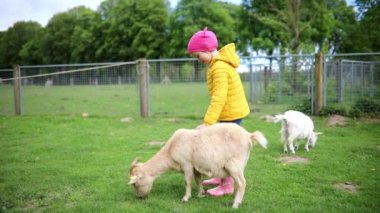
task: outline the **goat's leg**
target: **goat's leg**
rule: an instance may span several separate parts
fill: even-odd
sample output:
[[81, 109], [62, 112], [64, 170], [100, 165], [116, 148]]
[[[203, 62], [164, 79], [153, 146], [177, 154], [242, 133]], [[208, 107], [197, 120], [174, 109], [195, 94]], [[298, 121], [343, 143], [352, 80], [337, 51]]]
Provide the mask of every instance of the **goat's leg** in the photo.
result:
[[243, 172], [241, 172], [236, 176], [234, 176], [235, 181], [237, 184], [237, 191], [235, 195], [234, 201], [232, 207], [237, 209], [242, 202], [245, 193], [246, 181]]
[[188, 201], [191, 197], [191, 183], [193, 176], [193, 168], [189, 167], [191, 168], [183, 168], [184, 173], [185, 177], [186, 187], [186, 191], [184, 197], [182, 198], [182, 202], [188, 202]]
[[288, 145], [286, 141], [284, 141], [283, 144], [283, 151], [284, 153], [288, 153]]
[[247, 161], [245, 160], [249, 158], [247, 156], [245, 159], [243, 158], [239, 160], [234, 161], [230, 161], [226, 166], [225, 164], [225, 168], [228, 172], [234, 179], [237, 184], [237, 189], [232, 207], [233, 208], [238, 208], [239, 206], [242, 202], [245, 191], [246, 183], [246, 181], [244, 177], [244, 169], [245, 165], [242, 163]]
[[305, 141], [305, 149], [308, 153], [309, 151], [309, 149], [310, 139], [307, 138]]
[[289, 137], [288, 139], [288, 143], [290, 151], [292, 154], [295, 154], [295, 151], [293, 145], [293, 141], [296, 140], [292, 137]]
[[287, 142], [287, 136], [288, 138], [287, 133], [285, 130], [286, 129], [281, 129], [281, 141], [283, 144], [283, 151], [284, 153], [288, 153]]
[[199, 191], [198, 189], [198, 197], [205, 197], [205, 191], [202, 184], [201, 175], [198, 171], [194, 170], [194, 178], [198, 187]]

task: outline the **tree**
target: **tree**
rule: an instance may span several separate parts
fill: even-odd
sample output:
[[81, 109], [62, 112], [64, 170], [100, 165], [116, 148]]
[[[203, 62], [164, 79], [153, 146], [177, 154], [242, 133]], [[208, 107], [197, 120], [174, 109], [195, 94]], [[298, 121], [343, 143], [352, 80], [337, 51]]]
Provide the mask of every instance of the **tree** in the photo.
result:
[[380, 25], [379, 27], [380, 19], [380, 1], [376, 0], [355, 0], [358, 8], [358, 22], [350, 25], [350, 30], [348, 34], [341, 42], [341, 44], [337, 50], [337, 51], [342, 52], [376, 52], [380, 51], [380, 45], [379, 41], [380, 33]]
[[232, 31], [236, 33], [235, 37], [233, 41], [238, 45], [239, 41], [239, 35], [240, 29], [238, 24], [239, 22], [239, 14], [242, 6], [231, 3], [226, 2], [222, 2], [220, 3], [223, 9], [226, 10], [232, 19], [233, 21], [233, 26]]
[[41, 45], [42, 39], [45, 33], [45, 31], [43, 28], [37, 32], [36, 33], [28, 42], [24, 44], [19, 54], [21, 61], [20, 63], [24, 65], [29, 65], [42, 64], [43, 62], [43, 55]]
[[6, 32], [0, 31], [0, 69], [3, 68], [9, 68], [9, 66], [7, 66], [7, 63], [5, 57], [5, 52], [6, 54], [5, 43], [6, 45], [5, 38]]
[[9, 67], [14, 64], [18, 64], [22, 63], [22, 59], [20, 55], [20, 52], [25, 44], [32, 40], [35, 36], [39, 35], [39, 32], [43, 29], [39, 23], [32, 21], [21, 21], [17, 22], [4, 33], [2, 41], [3, 45], [1, 45], [4, 52], [2, 58], [3, 56], [2, 62], [4, 67]]
[[46, 32], [40, 43], [43, 54], [43, 63], [78, 63], [93, 62], [96, 60], [95, 55], [97, 47], [96, 43], [97, 37], [96, 33], [98, 24], [101, 22], [100, 15], [96, 12], [83, 6], [79, 6], [71, 9], [66, 12], [56, 14], [50, 19], [46, 28]]
[[362, 18], [360, 20], [360, 32], [365, 32], [362, 38], [364, 45], [364, 50], [377, 52], [380, 51], [380, 44], [379, 40], [380, 36], [380, 1], [378, 0], [356, 0], [356, 4], [357, 3], [359, 7], [359, 11]]
[[311, 38], [312, 44], [310, 48], [312, 52], [317, 46], [317, 52], [322, 53], [332, 53], [336, 51], [339, 47], [346, 36], [351, 30], [352, 26], [356, 26], [355, 13], [352, 7], [348, 6], [345, 0], [322, 0], [318, 1], [311, 1], [312, 6], [309, 8], [313, 8], [314, 14], [311, 10], [309, 14], [312, 14], [311, 25]]
[[333, 12], [333, 14], [335, 22], [334, 26], [329, 38], [329, 49], [330, 53], [333, 53], [338, 51], [343, 44], [348, 38], [348, 36], [356, 27], [358, 23], [356, 19], [355, 18], [355, 12], [353, 6], [348, 6], [344, 0], [333, 0], [335, 1], [330, 1], [328, 5], [329, 7]]
[[71, 58], [70, 62], [75, 63], [88, 63], [96, 61], [96, 50], [99, 45], [97, 41], [100, 36], [97, 32], [99, 28], [99, 24], [101, 21], [100, 14], [94, 11], [83, 6], [81, 6], [72, 9], [68, 12], [73, 14], [76, 18], [75, 26], [71, 35]]
[[[255, 1], [249, 0], [244, 0], [242, 3], [242, 8], [240, 16], [240, 27], [241, 31], [240, 36], [240, 40], [242, 44], [239, 48], [240, 50], [245, 52], [248, 50], [247, 48], [258, 51], [265, 51], [267, 54], [272, 55], [275, 49], [278, 48], [285, 50], [286, 47], [290, 40], [289, 35], [287, 32], [287, 28], [284, 24], [277, 20], [275, 13], [269, 8], [270, 5], [265, 1], [259, 0]], [[281, 5], [282, 1], [272, 1], [272, 4]]]
[[[282, 55], [288, 52], [294, 55], [296, 55], [302, 52], [308, 51], [307, 46], [311, 42], [312, 28], [312, 23], [314, 16], [314, 12], [316, 5], [316, 1], [286, 0], [288, 1], [278, 0], [269, 1], [263, 0], [244, 0], [242, 6], [242, 11], [241, 16], [242, 20], [241, 25], [242, 30], [241, 39], [247, 46], [256, 51], [265, 51], [268, 55], [272, 55], [278, 49]], [[296, 92], [297, 86], [298, 57], [294, 56], [292, 59], [292, 92]], [[280, 58], [280, 72], [284, 72], [284, 58]], [[272, 70], [272, 58], [270, 58], [270, 63], [269, 70]], [[322, 41], [318, 40], [318, 42], [324, 42], [323, 38]], [[318, 39], [322, 36], [316, 36]]]
[[102, 3], [99, 8], [99, 12], [104, 20], [101, 27], [102, 30], [105, 35], [99, 48], [96, 53], [98, 59], [110, 61], [118, 61], [135, 60], [142, 57], [153, 58], [159, 58], [163, 55], [164, 47], [167, 42], [167, 26], [169, 6], [167, 0], [123, 0], [107, 0]]
[[43, 54], [43, 62], [49, 64], [53, 64], [70, 63], [71, 59], [71, 37], [74, 31], [76, 23], [76, 18], [74, 14], [69, 12], [62, 12], [64, 13], [59, 13], [55, 15], [50, 19], [46, 28], [46, 32], [43, 39], [42, 38], [41, 46]]
[[241, 40], [254, 50], [262, 50], [272, 55], [275, 49], [279, 49], [282, 54], [289, 52], [296, 55], [302, 51], [302, 44], [305, 44], [310, 41], [311, 29], [311, 23], [313, 16], [314, 5], [312, 1], [290, 0], [285, 1], [279, 0], [268, 1], [264, 0], [244, 0], [242, 5], [241, 24], [242, 33]]
[[217, 35], [219, 47], [235, 41], [237, 33], [234, 31], [235, 27], [235, 23], [228, 11], [223, 7], [221, 3], [214, 0], [205, 0], [201, 1], [195, 0], [181, 0], [171, 16], [169, 25], [170, 37], [170, 41], [166, 51], [168, 57], [189, 57], [186, 51], [187, 43], [191, 36], [196, 32], [203, 29], [206, 26]]

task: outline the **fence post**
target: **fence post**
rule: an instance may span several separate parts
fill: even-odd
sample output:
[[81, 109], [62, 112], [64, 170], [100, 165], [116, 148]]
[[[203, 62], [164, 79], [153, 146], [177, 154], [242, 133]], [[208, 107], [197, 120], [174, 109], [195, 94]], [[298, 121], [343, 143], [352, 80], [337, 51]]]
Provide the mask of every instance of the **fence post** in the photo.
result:
[[13, 68], [14, 87], [14, 95], [15, 107], [15, 111], [16, 115], [21, 115], [22, 111], [21, 102], [21, 82], [20, 75], [21, 77], [20, 70], [20, 66], [18, 65], [14, 65]]
[[323, 105], [323, 54], [319, 53], [315, 55], [315, 114], [319, 114], [321, 112]]
[[138, 62], [139, 79], [140, 103], [140, 115], [145, 118], [150, 116], [149, 115], [149, 105], [150, 107], [149, 98], [149, 69], [148, 64], [146, 59], [139, 59]]

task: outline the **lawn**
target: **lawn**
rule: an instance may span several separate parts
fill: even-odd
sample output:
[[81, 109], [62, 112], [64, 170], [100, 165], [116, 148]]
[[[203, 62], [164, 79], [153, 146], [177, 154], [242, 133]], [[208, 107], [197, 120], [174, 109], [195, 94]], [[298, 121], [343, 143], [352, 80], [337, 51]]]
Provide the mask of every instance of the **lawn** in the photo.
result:
[[[156, 153], [167, 139], [179, 128], [192, 128], [200, 124], [208, 103], [207, 89], [204, 82], [198, 83], [175, 83], [168, 85], [150, 84], [150, 118], [142, 119], [139, 115], [139, 98], [137, 85], [81, 86], [55, 86], [51, 87], [27, 86], [23, 87], [23, 116], [13, 116], [13, 88], [9, 86], [0, 87], [0, 212], [231, 212], [233, 196], [218, 198], [207, 197], [201, 198], [196, 197], [196, 186], [193, 184], [193, 197], [186, 205], [180, 201], [185, 191], [184, 175], [174, 172], [166, 173], [156, 180], [150, 196], [144, 200], [135, 198], [128, 182], [129, 165], [135, 157], [140, 156], [142, 161], [146, 161]], [[376, 120], [350, 120], [345, 127], [328, 127], [326, 117], [313, 117], [317, 130], [324, 133], [320, 138], [315, 149], [307, 153], [303, 150], [297, 151], [296, 156], [305, 158], [308, 162], [292, 164], [280, 162], [278, 158], [289, 156], [282, 153], [279, 131], [280, 125], [259, 120], [262, 115], [284, 111], [289, 105], [281, 105], [255, 104], [249, 117], [241, 125], [250, 131], [261, 130], [269, 139], [269, 148], [265, 150], [258, 146], [254, 147], [248, 164], [245, 171], [247, 186], [243, 204], [238, 212], [377, 212], [380, 208], [380, 142], [378, 138], [380, 134], [380, 122]], [[353, 192], [337, 188], [338, 183], [349, 186], [356, 186], [357, 191]], [[120, 118], [130, 117], [130, 123], [121, 122]], [[87, 112], [90, 116], [82, 117], [82, 112]]]
[[[136, 117], [129, 123], [120, 122], [121, 116], [90, 116], [85, 118], [76, 113], [63, 115], [0, 116], [0, 212], [231, 212], [232, 196], [217, 198], [208, 197], [202, 198], [196, 197], [196, 186], [193, 184], [193, 198], [186, 204], [180, 202], [185, 190], [184, 175], [174, 172], [166, 173], [157, 179], [149, 197], [144, 200], [135, 198], [131, 188], [127, 185], [129, 165], [136, 156], [140, 156], [142, 161], [146, 161], [160, 149], [160, 143], [149, 143], [166, 141], [177, 128], [192, 128], [199, 124], [201, 115], [173, 117], [156, 114], [147, 120]], [[253, 149], [245, 173], [247, 184], [246, 193], [241, 208], [233, 212], [378, 212], [380, 208], [380, 140], [380, 126], [378, 121], [368, 120], [349, 120], [348, 125], [343, 127], [327, 127], [326, 118], [313, 117], [318, 131], [323, 132], [315, 148], [308, 153], [303, 150], [297, 151], [296, 156], [306, 158], [309, 162], [292, 164], [279, 162], [278, 158], [286, 155], [282, 153], [282, 146], [279, 141], [279, 124], [268, 123], [259, 119], [260, 115], [266, 112], [266, 108], [262, 107], [260, 113], [252, 113], [241, 125], [250, 131], [260, 129], [269, 139], [269, 148], [266, 150], [256, 145]], [[357, 185], [356, 193], [335, 187], [339, 183]]]
[[[91, 85], [67, 86], [54, 86], [46, 88], [42, 86], [22, 86], [22, 115], [81, 115], [84, 111], [92, 115], [109, 117], [116, 116], [124, 116], [139, 117], [140, 113], [139, 102], [139, 92], [138, 85], [134, 84], [126, 84], [122, 85], [103, 85], [95, 86]], [[171, 116], [193, 118], [201, 118], [206, 111], [209, 101], [207, 86], [205, 82], [196, 82], [194, 83], [173, 83], [169, 85], [155, 84], [150, 84], [150, 94], [149, 99], [151, 116], [162, 116], [166, 117]], [[14, 115], [14, 106], [13, 87], [8, 85], [4, 86], [0, 86], [0, 115]], [[268, 113], [275, 113], [283, 111], [290, 105], [294, 105], [304, 101], [303, 97], [297, 96], [285, 97], [284, 104], [279, 104], [265, 105], [261, 107], [263, 112]], [[249, 86], [246, 81], [244, 86], [247, 99], [249, 96]], [[256, 104], [252, 108], [257, 109]]]

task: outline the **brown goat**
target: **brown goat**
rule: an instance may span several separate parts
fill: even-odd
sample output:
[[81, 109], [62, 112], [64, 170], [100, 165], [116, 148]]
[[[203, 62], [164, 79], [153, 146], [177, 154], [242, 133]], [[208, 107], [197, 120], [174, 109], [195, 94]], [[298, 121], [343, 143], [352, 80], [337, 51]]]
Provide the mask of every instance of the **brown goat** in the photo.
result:
[[248, 161], [253, 142], [257, 141], [262, 147], [266, 148], [267, 141], [261, 132], [257, 131], [250, 133], [246, 131], [243, 127], [233, 123], [219, 123], [214, 125], [198, 129], [181, 129], [177, 130], [165, 145], [149, 160], [145, 163], [138, 163], [137, 157], [132, 163], [130, 169], [130, 179], [129, 184], [133, 186], [136, 196], [141, 197], [146, 197], [150, 193], [154, 180], [162, 174], [171, 170], [176, 170], [184, 173], [186, 182], [186, 191], [182, 201], [187, 202], [191, 196], [191, 183], [193, 176], [199, 188], [198, 196], [203, 197], [205, 192], [201, 183], [201, 174], [210, 177], [225, 177], [232, 176], [235, 180], [237, 184], [237, 189], [232, 208], [238, 208], [242, 201], [244, 195], [246, 183], [244, 175], [244, 169]]

